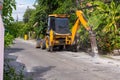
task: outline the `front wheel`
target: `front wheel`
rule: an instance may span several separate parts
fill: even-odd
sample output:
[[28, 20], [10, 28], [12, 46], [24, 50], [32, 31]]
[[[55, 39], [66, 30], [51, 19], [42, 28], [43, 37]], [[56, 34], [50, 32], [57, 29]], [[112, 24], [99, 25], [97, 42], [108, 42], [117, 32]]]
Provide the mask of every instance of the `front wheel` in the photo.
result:
[[47, 49], [47, 51], [52, 52], [53, 51], [53, 47], [51, 46], [50, 45]]
[[46, 47], [47, 51], [48, 51], [52, 52], [53, 50], [53, 46], [50, 46], [50, 42], [49, 35], [46, 39]]

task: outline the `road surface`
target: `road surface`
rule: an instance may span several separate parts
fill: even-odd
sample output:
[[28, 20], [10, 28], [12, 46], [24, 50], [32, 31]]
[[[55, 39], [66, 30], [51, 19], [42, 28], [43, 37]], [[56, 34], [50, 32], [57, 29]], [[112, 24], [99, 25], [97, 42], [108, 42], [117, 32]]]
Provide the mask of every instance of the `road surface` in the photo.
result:
[[[16, 70], [23, 69], [26, 80], [31, 78], [33, 80], [120, 80], [120, 63], [119, 61], [115, 61], [110, 59], [102, 58], [97, 57], [93, 58], [86, 53], [84, 52], [76, 52], [78, 53], [73, 52], [63, 51], [47, 52], [46, 50], [36, 49], [35, 47], [35, 43], [30, 41], [25, 41], [21, 39], [16, 39], [14, 43], [11, 47], [11, 48], [5, 50], [6, 57], [14, 59], [15, 60], [10, 63], [14, 66], [16, 66]], [[24, 66], [24, 69], [21, 67]]]

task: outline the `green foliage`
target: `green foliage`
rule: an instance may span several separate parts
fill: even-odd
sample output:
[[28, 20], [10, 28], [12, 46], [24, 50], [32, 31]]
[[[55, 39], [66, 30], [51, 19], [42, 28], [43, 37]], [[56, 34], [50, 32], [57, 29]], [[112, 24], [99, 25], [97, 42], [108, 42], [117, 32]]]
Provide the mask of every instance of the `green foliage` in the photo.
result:
[[[5, 28], [9, 26], [11, 22], [12, 20], [13, 22], [12, 13], [13, 7], [15, 9], [16, 8], [15, 4], [15, 0], [10, 0], [12, 1], [8, 0], [4, 0], [3, 7], [2, 15], [4, 24], [5, 26]], [[6, 29], [7, 31], [5, 35], [5, 47], [9, 46], [11, 44], [14, 37], [9, 33], [8, 29]]]
[[76, 4], [71, 0], [65, 0], [62, 5], [58, 8], [56, 8], [58, 9], [53, 12], [55, 13], [62, 14], [66, 14], [71, 13], [69, 12], [75, 8], [76, 7], [72, 5]]
[[4, 40], [5, 38], [5, 47], [8, 47], [11, 43], [12, 45], [12, 43], [15, 37], [16, 38], [22, 35], [23, 35], [26, 30], [24, 27], [24, 26], [23, 22], [13, 22], [8, 26], [6, 28], [5, 35]]
[[17, 22], [13, 24], [17, 27], [18, 34], [17, 32], [17, 37], [23, 37], [25, 33], [26, 34], [28, 31], [28, 27], [27, 23], [25, 24], [22, 22]]
[[86, 49], [90, 47], [89, 34], [84, 28], [82, 25], [81, 27], [78, 31], [78, 32], [80, 35], [80, 39], [79, 44], [81, 49]]
[[4, 0], [3, 7], [2, 15], [5, 28], [7, 32], [6, 31], [5, 38], [5, 47], [9, 46], [11, 44], [14, 37], [13, 36], [10, 32], [11, 31], [7, 28], [10, 27], [11, 23], [13, 20], [12, 13], [13, 9], [16, 9], [15, 0]]
[[95, 1], [91, 3], [93, 3], [93, 5], [98, 5], [96, 9], [95, 7], [94, 10], [89, 17], [89, 24], [93, 26], [93, 30], [95, 31], [97, 35], [98, 45], [100, 49], [105, 51], [107, 52], [111, 52], [112, 50], [120, 48], [118, 45], [120, 44], [119, 37], [120, 33], [119, 35], [119, 27], [120, 15], [119, 17], [120, 13], [120, 5], [118, 5], [113, 1], [112, 1], [108, 4], [103, 3], [105, 2], [99, 1]]
[[38, 0], [38, 4], [39, 8], [41, 6], [46, 6], [48, 8], [47, 11], [48, 14], [53, 13], [53, 11], [54, 11], [59, 7], [61, 6], [64, 1], [65, 0]]
[[2, 15], [4, 24], [6, 28], [9, 24], [10, 26], [11, 21], [13, 21], [14, 20], [12, 16], [12, 13], [13, 9], [16, 9], [15, 0], [4, 0], [3, 7]]
[[[39, 6], [36, 8], [36, 11], [34, 12], [33, 15], [31, 16], [31, 18], [28, 24], [30, 24], [33, 27], [33, 25], [37, 22], [39, 24], [35, 27], [35, 29], [34, 29], [37, 34], [37, 35], [43, 34], [44, 35], [45, 34], [45, 29], [47, 25], [47, 16], [48, 14], [47, 14], [47, 10], [48, 8], [46, 6]], [[31, 24], [31, 21], [33, 24]], [[33, 22], [32, 21], [33, 21]]]
[[[14, 38], [18, 37], [19, 33], [18, 35], [20, 27], [19, 24], [18, 26], [19, 22], [18, 23], [16, 22], [12, 22], [7, 28], [6, 30], [8, 30], [9, 33], [14, 36]], [[7, 33], [8, 32], [6, 32], [6, 33]]]
[[29, 20], [31, 15], [34, 11], [34, 9], [27, 8], [27, 9], [23, 17], [23, 20], [26, 24]]
[[5, 47], [8, 47], [11, 43], [12, 45], [12, 43], [14, 39], [14, 38], [10, 33], [6, 33], [5, 38]]

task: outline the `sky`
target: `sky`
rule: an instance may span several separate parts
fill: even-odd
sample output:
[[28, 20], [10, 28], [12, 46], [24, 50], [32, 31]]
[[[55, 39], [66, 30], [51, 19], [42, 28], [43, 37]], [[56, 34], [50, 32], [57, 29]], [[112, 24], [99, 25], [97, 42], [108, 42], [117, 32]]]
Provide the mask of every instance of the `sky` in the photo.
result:
[[26, 10], [29, 5], [29, 8], [34, 8], [33, 5], [35, 2], [35, 0], [16, 0], [16, 10], [13, 10], [13, 14], [12, 15], [15, 20], [17, 19], [17, 15], [18, 16], [18, 20], [21, 21], [23, 20], [23, 16], [25, 11], [26, 11]]

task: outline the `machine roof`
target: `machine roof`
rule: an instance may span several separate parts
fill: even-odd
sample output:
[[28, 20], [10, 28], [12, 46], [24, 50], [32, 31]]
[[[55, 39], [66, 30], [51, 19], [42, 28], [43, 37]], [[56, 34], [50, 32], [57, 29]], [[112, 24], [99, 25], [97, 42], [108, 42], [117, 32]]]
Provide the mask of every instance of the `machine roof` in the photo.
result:
[[67, 17], [71, 17], [69, 15], [65, 14], [51, 14], [48, 16], [59, 17], [66, 18]]

